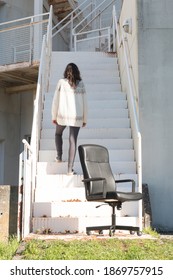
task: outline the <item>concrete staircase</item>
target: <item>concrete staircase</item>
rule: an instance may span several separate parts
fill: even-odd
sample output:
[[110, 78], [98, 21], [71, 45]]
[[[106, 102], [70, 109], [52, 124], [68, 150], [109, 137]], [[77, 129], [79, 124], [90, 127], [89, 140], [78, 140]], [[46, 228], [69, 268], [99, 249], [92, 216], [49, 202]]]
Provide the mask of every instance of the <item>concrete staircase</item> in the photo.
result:
[[[121, 91], [121, 87], [117, 59], [114, 54], [110, 54], [97, 52], [52, 52], [52, 60], [49, 90], [45, 95], [40, 145], [39, 156], [39, 161], [37, 164], [37, 175], [35, 195], [35, 201], [33, 211], [33, 232], [40, 232], [47, 231], [56, 233], [61, 232], [85, 232], [85, 227], [95, 225], [106, 225], [111, 223], [111, 207], [105, 206], [99, 208], [95, 208], [99, 203], [86, 202], [84, 187], [82, 181], [82, 172], [77, 151], [74, 168], [78, 175], [67, 176], [68, 128], [64, 131], [63, 152], [63, 163], [57, 163], [54, 161], [56, 154], [54, 137], [55, 131], [55, 127], [52, 123], [51, 118], [51, 110], [52, 100], [57, 81], [63, 77], [63, 73], [66, 66], [69, 62], [73, 62], [77, 64], [79, 68], [86, 87], [88, 102], [88, 120], [87, 127], [80, 129], [78, 140], [78, 144], [91, 143], [104, 145], [108, 148], [110, 156], [110, 162], [115, 178], [115, 179], [130, 178], [137, 180], [136, 171], [136, 165], [134, 157], [133, 141], [131, 131], [126, 94]], [[122, 210], [117, 212], [117, 223], [124, 225], [132, 225], [136, 226], [138, 222], [138, 203], [125, 203]], [[129, 186], [122, 184], [121, 189], [126, 191]]]

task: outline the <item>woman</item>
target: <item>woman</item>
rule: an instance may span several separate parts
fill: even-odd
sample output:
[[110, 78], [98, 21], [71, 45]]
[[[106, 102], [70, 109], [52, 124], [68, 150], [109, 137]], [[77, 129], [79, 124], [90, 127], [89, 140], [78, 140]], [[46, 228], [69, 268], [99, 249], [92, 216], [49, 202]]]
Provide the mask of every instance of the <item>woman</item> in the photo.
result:
[[62, 159], [62, 146], [63, 142], [62, 137], [63, 132], [67, 125], [69, 127], [69, 142], [68, 165], [68, 175], [72, 175], [75, 174], [73, 168], [76, 151], [77, 145], [77, 139], [80, 128], [86, 126], [87, 118], [87, 108], [86, 93], [84, 84], [81, 78], [80, 72], [76, 64], [70, 62], [66, 67], [64, 74], [64, 78], [59, 80], [56, 88], [53, 100], [52, 107], [52, 121], [56, 126], [55, 141], [57, 153], [56, 161], [61, 163]]

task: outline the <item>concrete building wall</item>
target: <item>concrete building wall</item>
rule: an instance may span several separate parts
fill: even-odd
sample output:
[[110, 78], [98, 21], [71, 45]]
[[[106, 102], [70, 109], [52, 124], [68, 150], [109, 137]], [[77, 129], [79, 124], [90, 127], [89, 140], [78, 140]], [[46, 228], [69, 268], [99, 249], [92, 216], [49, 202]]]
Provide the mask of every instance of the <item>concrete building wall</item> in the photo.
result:
[[13, 235], [17, 235], [17, 230], [18, 204], [18, 188], [19, 187], [6, 185], [2, 186], [0, 184], [0, 240], [8, 240], [9, 236]]
[[5, 0], [5, 4], [1, 6], [0, 7], [0, 22], [5, 22], [11, 20], [13, 20], [29, 16], [32, 16], [34, 13], [34, 0], [29, 0], [31, 1], [25, 0]]
[[173, 140], [173, 109], [172, 111], [173, 97], [172, 91], [173, 85], [172, 71], [173, 65], [173, 57], [172, 53], [173, 37], [173, 18], [172, 14], [173, 8], [173, 0], [168, 0], [164, 1], [160, 0], [155, 1], [145, 0], [146, 1], [138, 0], [139, 34], [138, 32], [139, 56], [139, 78], [140, 110], [140, 125], [142, 133], [143, 159], [143, 181], [149, 185], [151, 197], [151, 202], [153, 217], [153, 226], [164, 231], [169, 230], [173, 230], [172, 207], [173, 203], [173, 185], [172, 181], [173, 167], [173, 150], [172, 146]]
[[[137, 15], [137, 5], [136, 0], [132, 0], [128, 1], [124, 0], [123, 3], [119, 21], [120, 23], [120, 37], [121, 37], [123, 33], [126, 34], [125, 35], [127, 39], [129, 48], [128, 49], [128, 57], [129, 63], [131, 66], [133, 74], [135, 89], [135, 94], [138, 99], [138, 36]], [[128, 92], [128, 82], [125, 67], [124, 49], [121, 46], [118, 50], [120, 69], [121, 73], [122, 89], [124, 92]], [[124, 21], [128, 19], [132, 19], [132, 34], [125, 33], [124, 33], [122, 26], [123, 26]]]
[[[139, 99], [139, 121], [142, 137], [142, 166], [143, 182], [148, 184], [151, 202], [153, 227], [162, 231], [173, 231], [172, 209], [173, 199], [172, 179], [173, 169], [173, 151], [172, 147], [173, 137], [173, 127], [172, 123], [173, 117], [172, 103], [173, 105], [172, 82], [172, 76], [173, 58], [172, 54], [173, 36], [173, 19], [172, 14], [173, 8], [173, 4], [172, 0], [168, 0], [164, 1], [160, 0], [124, 0], [123, 3], [120, 18], [120, 27], [125, 19], [132, 18], [132, 35], [127, 34], [129, 46], [129, 55], [133, 72], [133, 76], [135, 80], [135, 86]], [[124, 60], [122, 47], [118, 50], [123, 91], [127, 91], [127, 82], [124, 67]]]
[[22, 139], [31, 134], [32, 121], [33, 107], [33, 94], [32, 92], [17, 94], [5, 94], [1, 89], [0, 94], [0, 154], [1, 158], [0, 171], [0, 184], [13, 185], [18, 185], [18, 178], [19, 156], [20, 152], [23, 150]]

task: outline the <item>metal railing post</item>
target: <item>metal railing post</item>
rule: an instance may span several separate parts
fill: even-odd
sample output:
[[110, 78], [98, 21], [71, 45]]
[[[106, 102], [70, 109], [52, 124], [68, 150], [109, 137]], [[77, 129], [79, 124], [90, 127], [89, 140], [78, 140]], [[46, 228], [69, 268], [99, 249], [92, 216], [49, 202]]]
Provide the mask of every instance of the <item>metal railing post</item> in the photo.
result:
[[112, 51], [111, 50], [111, 31], [109, 27], [108, 29], [108, 52]]
[[115, 44], [116, 38], [115, 33], [116, 29], [115, 22], [115, 6], [113, 6], [112, 18], [113, 18], [112, 30], [113, 36], [113, 52], [117, 51], [116, 50], [116, 42]]
[[71, 19], [70, 32], [70, 51], [72, 51], [73, 47], [73, 32], [72, 34], [73, 30], [73, 12], [71, 15]]
[[77, 36], [78, 35], [74, 34], [74, 50], [76, 53], [77, 49]]
[[34, 55], [34, 48], [33, 50], [34, 44], [34, 25], [33, 24], [34, 20], [32, 16], [31, 20], [30, 31], [30, 50], [29, 61], [31, 65]]

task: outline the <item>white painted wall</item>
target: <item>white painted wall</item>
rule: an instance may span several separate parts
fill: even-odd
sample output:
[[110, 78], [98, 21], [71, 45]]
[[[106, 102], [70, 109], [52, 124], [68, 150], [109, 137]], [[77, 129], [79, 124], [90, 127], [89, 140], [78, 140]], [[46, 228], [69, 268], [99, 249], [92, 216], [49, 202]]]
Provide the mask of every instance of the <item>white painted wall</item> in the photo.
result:
[[173, 57], [172, 53], [173, 39], [173, 19], [172, 15], [173, 7], [173, 0], [164, 1], [160, 0], [154, 1], [146, 0], [144, 1], [138, 0], [139, 34], [139, 83], [140, 105], [140, 124], [142, 132], [143, 142], [143, 181], [149, 184], [151, 196], [151, 202], [153, 214], [153, 226], [162, 230], [173, 230], [172, 208], [173, 202], [173, 184], [172, 180], [173, 170], [173, 150], [172, 146], [173, 140], [173, 111], [172, 107], [173, 101], [173, 70]]

